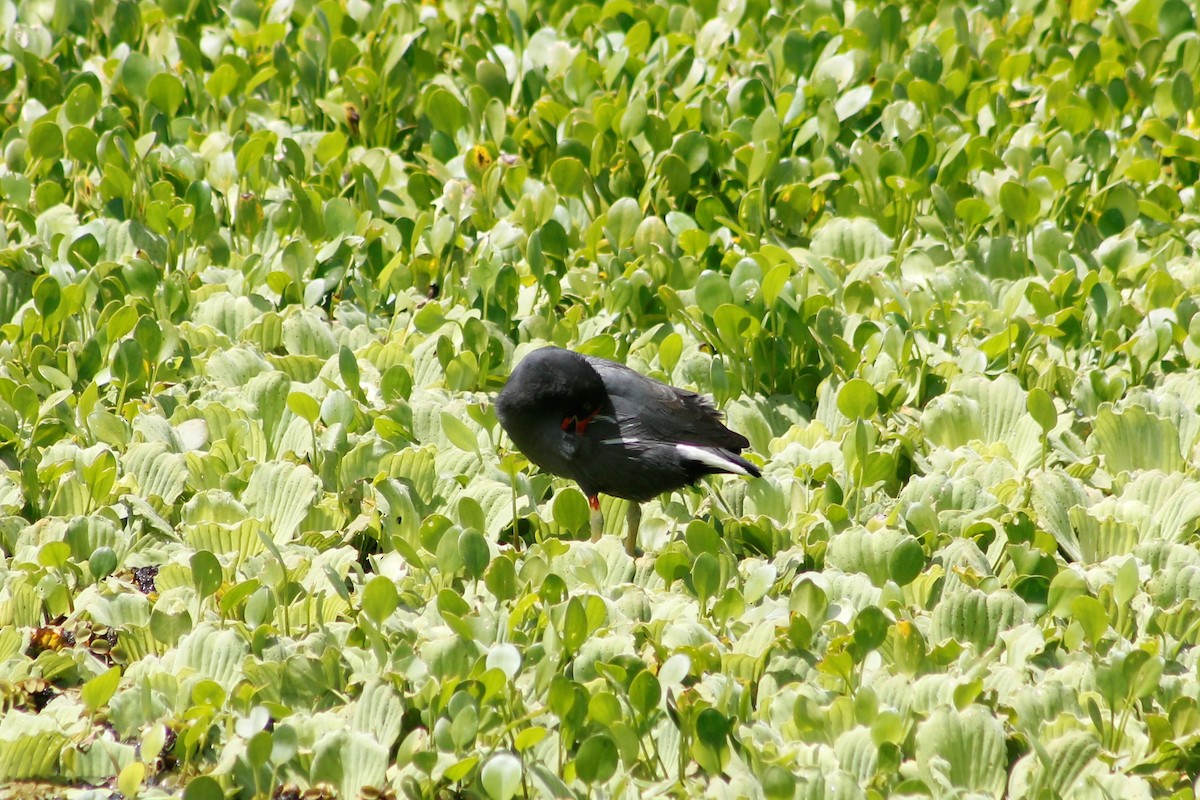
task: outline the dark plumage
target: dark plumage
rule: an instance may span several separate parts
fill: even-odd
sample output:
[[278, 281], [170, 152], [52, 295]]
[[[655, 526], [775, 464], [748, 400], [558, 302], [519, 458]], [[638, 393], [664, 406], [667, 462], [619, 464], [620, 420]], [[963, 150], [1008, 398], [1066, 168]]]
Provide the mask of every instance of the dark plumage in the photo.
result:
[[749, 445], [747, 438], [725, 427], [717, 410], [701, 395], [658, 382], [615, 362], [554, 347], [546, 347], [532, 352], [516, 367], [495, 402], [499, 421], [518, 449], [542, 470], [577, 481], [592, 507], [593, 541], [598, 537], [602, 523], [597, 496], [601, 492], [631, 501], [626, 549], [633, 554], [642, 501], [695, 482], [704, 475], [726, 472], [758, 477], [761, 470], [738, 454]]

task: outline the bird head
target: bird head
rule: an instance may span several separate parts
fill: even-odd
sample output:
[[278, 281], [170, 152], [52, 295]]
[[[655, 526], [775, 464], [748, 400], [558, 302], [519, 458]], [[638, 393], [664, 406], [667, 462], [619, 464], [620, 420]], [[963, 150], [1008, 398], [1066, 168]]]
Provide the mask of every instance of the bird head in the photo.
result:
[[528, 354], [513, 371], [508, 382], [496, 400], [497, 412], [501, 422], [508, 429], [514, 417], [536, 418], [559, 425], [563, 431], [582, 436], [589, 422], [604, 404], [607, 396], [603, 382], [596, 370], [579, 354], [556, 347], [545, 347]]

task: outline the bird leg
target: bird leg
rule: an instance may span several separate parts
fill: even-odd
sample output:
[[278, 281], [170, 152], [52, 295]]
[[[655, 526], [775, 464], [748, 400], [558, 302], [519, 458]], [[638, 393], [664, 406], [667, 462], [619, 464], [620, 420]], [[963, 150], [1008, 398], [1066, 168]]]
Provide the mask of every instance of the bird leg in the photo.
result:
[[591, 542], [596, 542], [600, 540], [603, 532], [603, 515], [600, 509], [598, 497], [594, 495], [587, 498], [590, 509]]
[[640, 503], [629, 501], [627, 513], [627, 519], [628, 529], [625, 544], [625, 548], [628, 555], [634, 556], [637, 542], [637, 535], [640, 524], [641, 514]]

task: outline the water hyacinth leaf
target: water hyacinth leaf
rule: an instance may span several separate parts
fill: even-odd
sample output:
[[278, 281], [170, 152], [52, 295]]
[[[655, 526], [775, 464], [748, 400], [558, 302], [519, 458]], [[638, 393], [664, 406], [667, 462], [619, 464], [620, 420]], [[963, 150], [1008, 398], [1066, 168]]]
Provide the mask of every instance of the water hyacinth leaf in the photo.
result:
[[1081, 774], [1100, 753], [1101, 745], [1091, 734], [1077, 731], [1056, 738], [1045, 746], [1041, 752], [1027, 756], [1014, 767], [1010, 790], [1027, 796], [1041, 792], [1063, 795], [1076, 785]]
[[1038, 199], [1028, 188], [1014, 181], [1009, 181], [1001, 186], [999, 195], [1001, 207], [1007, 217], [1022, 225], [1030, 225], [1037, 219], [1040, 209]]
[[633, 198], [620, 198], [608, 211], [606, 234], [614, 251], [626, 246], [632, 241], [635, 232], [642, 221], [642, 215], [637, 203]]
[[1028, 411], [1041, 428], [1044, 435], [1049, 433], [1057, 423], [1057, 413], [1052, 400], [1047, 392], [1039, 387], [1034, 387], [1027, 395], [1026, 401]]
[[147, 84], [147, 99], [169, 117], [174, 117], [185, 99], [185, 90], [182, 82], [178, 77], [167, 72], [156, 74]]
[[271, 521], [274, 541], [289, 539], [294, 534], [320, 493], [321, 486], [320, 481], [307, 466], [275, 461], [261, 464], [251, 475], [242, 498], [248, 510], [254, 515]]
[[490, 560], [490, 554], [487, 542], [482, 533], [474, 528], [470, 528], [459, 535], [458, 544], [467, 573], [471, 578], [477, 580], [483, 576]]
[[58, 125], [51, 121], [45, 120], [34, 125], [29, 135], [28, 144], [31, 155], [39, 159], [55, 159], [61, 156], [63, 149], [63, 135]]
[[362, 603], [363, 611], [377, 624], [381, 624], [395, 611], [399, 604], [399, 597], [394, 584], [386, 577], [377, 575], [368, 582], [363, 590]]
[[516, 595], [517, 588], [515, 568], [512, 561], [507, 557], [500, 557], [490, 561], [484, 576], [485, 584], [488, 590], [493, 596], [502, 601], [510, 599]]
[[696, 302], [700, 309], [710, 317], [715, 314], [718, 308], [724, 305], [732, 305], [734, 298], [728, 282], [723, 276], [711, 271], [707, 271], [701, 274], [696, 285]]
[[839, 96], [834, 106], [838, 122], [843, 122], [857, 114], [867, 107], [872, 98], [873, 91], [870, 86], [858, 86]]
[[504, 752], [492, 756], [484, 765], [480, 774], [480, 780], [489, 797], [493, 800], [509, 800], [513, 797], [520, 786], [522, 773], [522, 767], [520, 759], [510, 753]]
[[133, 762], [123, 767], [117, 778], [117, 788], [124, 796], [135, 796], [142, 786], [146, 773], [146, 765], [140, 762]]
[[580, 194], [584, 184], [586, 172], [582, 163], [576, 158], [570, 156], [557, 159], [550, 167], [550, 179], [555, 188], [564, 195], [571, 196], [576, 196]]
[[277, 766], [287, 763], [294, 757], [299, 747], [299, 743], [295, 729], [287, 724], [281, 724], [272, 731], [271, 744], [271, 750], [269, 758], [269, 762]]
[[605, 783], [615, 774], [618, 764], [618, 751], [613, 741], [607, 734], [599, 733], [589, 737], [580, 746], [575, 761], [576, 775], [587, 784]]
[[853, 631], [853, 637], [857, 652], [856, 657], [860, 661], [870, 652], [878, 648], [885, 641], [888, 631], [889, 623], [883, 612], [875, 606], [866, 606], [855, 619]]
[[184, 800], [223, 800], [225, 795], [219, 783], [212, 777], [205, 775], [194, 778], [188, 782], [187, 786], [183, 793]]
[[356, 356], [350, 348], [343, 346], [338, 351], [338, 360], [340, 373], [345, 386], [356, 395], [362, 394], [360, 373]]
[[1093, 597], [1086, 595], [1080, 595], [1070, 601], [1071, 614], [1075, 622], [1079, 623], [1088, 639], [1093, 645], [1100, 641], [1101, 637], [1108, 631], [1110, 622], [1108, 613], [1101, 602]]
[[645, 670], [638, 673], [630, 684], [629, 691], [629, 700], [635, 711], [647, 718], [657, 709], [662, 695], [660, 684], [656, 676]]
[[[0, 185], [0, 649], [0, 785], [92, 786], [133, 797], [289, 794], [519, 797], [650, 794], [744, 797], [1174, 797], [1192, 788], [1188, 746], [1200, 728], [1194, 648], [1200, 641], [1200, 370], [1196, 101], [1199, 49], [1194, 3], [1071, 1], [1068, 15], [1018, 13], [997, 37], [999, 3], [906, 9], [902, 4], [638, 3], [323, 3], [316, 15], [233, 3], [233, 25], [211, 26], [179, 4], [9, 3], [0, 58], [5, 127]], [[519, 353], [548, 344], [599, 355], [711, 399], [765, 477], [711, 476], [644, 501], [637, 557], [620, 546], [629, 501], [600, 492], [606, 538], [586, 543], [590, 509], [578, 482], [531, 466], [499, 429], [493, 403]], [[697, 435], [687, 412], [630, 421], [625, 456], [671, 471], [674, 453], [647, 447], [648, 434]]]
[[132, 339], [125, 339], [120, 342], [116, 349], [112, 363], [112, 370], [114, 377], [126, 384], [134, 384], [142, 379], [144, 372], [143, 352], [138, 342]]
[[215, 555], [210, 552], [201, 550], [195, 553], [191, 558], [192, 580], [198, 594], [202, 599], [214, 594], [221, 584], [223, 579], [223, 574], [221, 566]]
[[998, 592], [986, 595], [976, 590], [949, 593], [936, 609], [933, 617], [932, 634], [935, 642], [950, 638], [964, 644], [972, 644], [981, 651], [994, 645], [1000, 633], [1028, 620], [1031, 615], [1028, 607], [1019, 597], [1009, 592]]
[[90, 121], [95, 115], [99, 109], [99, 104], [96, 92], [92, 85], [82, 81], [79, 85], [75, 86], [67, 97], [63, 107], [67, 120], [74, 125], [82, 125]]
[[1178, 430], [1172, 422], [1139, 406], [1132, 406], [1120, 411], [1107, 404], [1099, 410], [1090, 441], [1103, 458], [1106, 465], [1114, 474], [1155, 468], [1165, 472], [1175, 472], [1183, 468], [1183, 459], [1180, 451]]
[[320, 417], [320, 406], [312, 396], [302, 392], [290, 392], [287, 397], [287, 407], [295, 414], [311, 425]]
[[900, 540], [889, 556], [888, 567], [891, 579], [900, 586], [906, 586], [917, 578], [926, 565], [925, 553], [919, 542], [913, 536], [906, 536]]
[[137, 51], [130, 53], [128, 58], [124, 60], [117, 74], [118, 86], [134, 99], [145, 98], [148, 85], [153, 76], [159, 72], [152, 60]]
[[116, 692], [120, 682], [121, 672], [119, 667], [115, 666], [86, 682], [81, 689], [81, 699], [91, 713], [95, 713], [108, 703]]
[[112, 574], [118, 566], [118, 558], [112, 547], [102, 546], [94, 550], [88, 560], [89, 571], [96, 580], [101, 580]]
[[563, 619], [563, 644], [569, 652], [577, 652], [586, 639], [589, 632], [586, 612], [583, 605], [576, 596], [567, 602]]
[[835, 217], [819, 229], [813, 237], [812, 250], [816, 255], [837, 259], [847, 264], [856, 264], [866, 259], [887, 255], [891, 252], [892, 244], [890, 240], [871, 219], [859, 218], [849, 220]]
[[442, 432], [450, 443], [461, 450], [479, 454], [479, 444], [475, 435], [468, 426], [457, 417], [449, 412], [443, 411], [440, 416]]
[[919, 770], [928, 784], [942, 783], [969, 792], [977, 792], [996, 798], [1003, 797], [1007, 778], [1005, 766], [1007, 758], [1003, 728], [998, 721], [978, 706], [972, 706], [961, 712], [941, 708], [918, 727], [916, 735], [916, 757]]
[[707, 607], [709, 599], [713, 598], [720, 588], [721, 569], [717, 557], [709, 552], [703, 552], [698, 556], [693, 564], [690, 578], [694, 590], [702, 608]]
[[848, 382], [839, 389], [837, 399], [838, 410], [848, 418], [856, 420], [864, 419], [874, 415], [877, 407], [878, 397], [874, 389], [867, 381], [857, 378]]

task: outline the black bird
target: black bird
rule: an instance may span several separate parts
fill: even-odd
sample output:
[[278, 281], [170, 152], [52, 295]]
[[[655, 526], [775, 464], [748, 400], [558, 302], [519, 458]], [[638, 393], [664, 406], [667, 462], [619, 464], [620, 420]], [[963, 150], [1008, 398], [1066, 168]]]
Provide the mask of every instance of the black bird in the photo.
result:
[[575, 480], [589, 500], [593, 542], [599, 539], [603, 522], [597, 495], [603, 493], [631, 501], [628, 514], [627, 552], [633, 555], [641, 516], [639, 503], [696, 481], [705, 474], [730, 473], [760, 477], [760, 468], [738, 455], [750, 442], [721, 423], [721, 416], [708, 399], [696, 393], [669, 386], [615, 362], [554, 347], [534, 350], [516, 367], [495, 402], [499, 421], [518, 449], [537, 466], [550, 473]]

